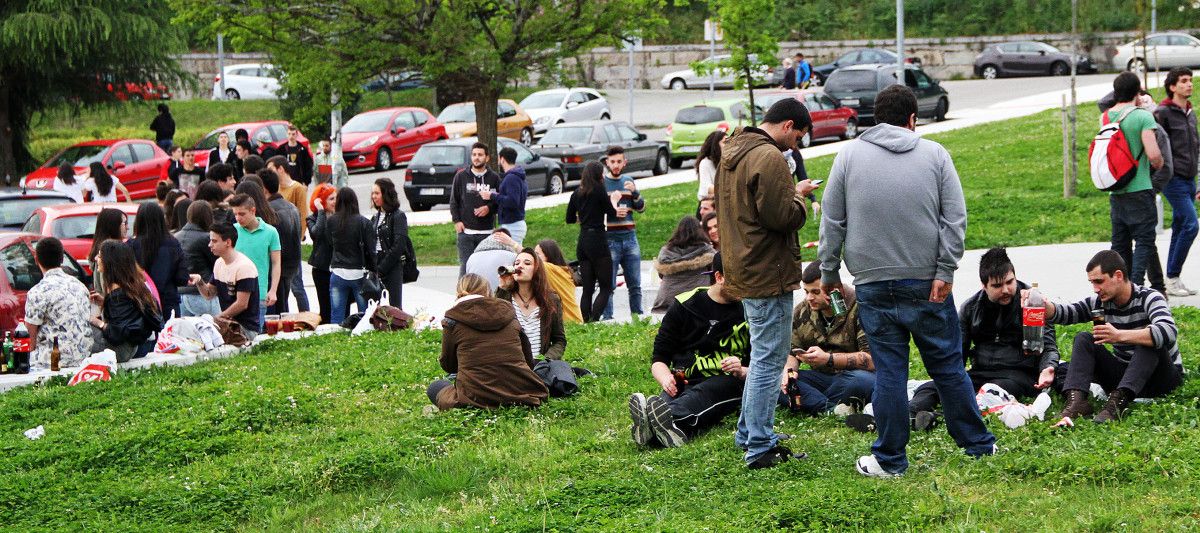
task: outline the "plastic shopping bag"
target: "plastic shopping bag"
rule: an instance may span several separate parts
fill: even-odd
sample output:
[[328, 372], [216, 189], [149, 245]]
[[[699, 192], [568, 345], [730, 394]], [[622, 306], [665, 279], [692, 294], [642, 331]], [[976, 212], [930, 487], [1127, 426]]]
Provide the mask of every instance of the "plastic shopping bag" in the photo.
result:
[[374, 331], [375, 329], [371, 322], [371, 320], [379, 304], [377, 300], [369, 300], [367, 307], [364, 311], [363, 316], [351, 332], [351, 336], [356, 336], [367, 332]]
[[112, 372], [117, 368], [117, 358], [115, 353], [111, 349], [107, 349], [101, 352], [93, 354], [83, 360], [80, 366], [81, 368], [70, 380], [68, 384], [72, 386], [82, 382], [99, 381], [110, 381]]

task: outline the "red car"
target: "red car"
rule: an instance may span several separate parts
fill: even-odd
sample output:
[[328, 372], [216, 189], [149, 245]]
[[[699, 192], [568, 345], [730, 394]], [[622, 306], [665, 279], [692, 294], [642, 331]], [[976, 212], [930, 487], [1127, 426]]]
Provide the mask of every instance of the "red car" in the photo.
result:
[[130, 238], [139, 203], [84, 203], [82, 204], [64, 204], [37, 208], [22, 227], [23, 232], [47, 236], [54, 236], [61, 240], [68, 255], [80, 264], [85, 275], [90, 277], [92, 272], [87, 257], [92, 245], [98, 213], [105, 208], [116, 208], [124, 212], [128, 218], [126, 238]]
[[809, 111], [813, 124], [812, 131], [801, 140], [801, 147], [808, 147], [813, 140], [830, 138], [851, 139], [858, 135], [858, 114], [854, 109], [842, 106], [838, 101], [825, 94], [821, 88], [799, 90], [772, 90], [755, 92], [755, 103], [768, 110], [772, 104], [785, 98], [792, 97], [802, 102]]
[[[261, 146], [265, 145], [275, 148], [287, 142], [287, 129], [291, 122], [279, 120], [269, 121], [239, 123], [222, 126], [205, 135], [194, 147], [196, 165], [203, 168], [207, 168], [209, 153], [218, 146], [218, 137], [221, 132], [226, 132], [229, 136], [231, 150], [235, 144], [235, 132], [239, 129], [245, 129], [249, 135], [249, 142], [255, 151], [261, 151]], [[311, 150], [309, 140], [301, 133], [298, 138], [299, 142]]]
[[[34, 246], [42, 235], [27, 233], [0, 234], [0, 335], [15, 330], [18, 321], [24, 317], [25, 305], [27, 292], [42, 279], [42, 273], [35, 261]], [[84, 276], [78, 264], [70, 257], [65, 257], [63, 267], [64, 271], [84, 281]]]
[[53, 189], [59, 166], [65, 162], [72, 164], [77, 174], [86, 174], [91, 163], [100, 162], [127, 188], [133, 199], [155, 198], [155, 188], [165, 175], [170, 159], [168, 155], [152, 141], [143, 139], [111, 139], [83, 142], [62, 150], [43, 165], [23, 178], [21, 186], [33, 189]]
[[349, 169], [374, 168], [381, 170], [389, 169], [396, 163], [410, 161], [419, 147], [427, 143], [448, 138], [444, 127], [426, 109], [415, 107], [373, 109], [356, 115], [342, 126], [343, 157]]

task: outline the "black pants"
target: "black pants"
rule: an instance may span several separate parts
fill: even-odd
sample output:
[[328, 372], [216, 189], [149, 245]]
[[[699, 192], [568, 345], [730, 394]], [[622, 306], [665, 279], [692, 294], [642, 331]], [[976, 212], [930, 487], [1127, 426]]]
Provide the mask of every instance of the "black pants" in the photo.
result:
[[[1028, 375], [1015, 371], [1006, 372], [1000, 371], [978, 371], [973, 369], [966, 372], [971, 380], [973, 388], [977, 391], [986, 383], [993, 383], [1018, 398], [1028, 398], [1036, 396], [1039, 391], [1034, 387], [1037, 377], [1036, 375]], [[935, 384], [931, 381], [918, 387], [909, 403], [910, 414], [920, 411], [932, 411], [941, 403]]]
[[466, 272], [466, 265], [469, 258], [481, 242], [490, 236], [490, 233], [484, 234], [470, 234], [465, 232], [458, 233], [456, 245], [460, 264], [459, 277], [462, 277]]
[[1171, 393], [1181, 382], [1182, 376], [1179, 368], [1172, 363], [1166, 350], [1142, 346], [1135, 346], [1130, 362], [1126, 363], [1116, 358], [1105, 346], [1095, 344], [1093, 334], [1089, 331], [1076, 333], [1071, 360], [1068, 367], [1068, 375], [1064, 389], [1088, 390], [1092, 382], [1098, 383], [1107, 393], [1117, 388], [1124, 388], [1132, 392], [1137, 397], [1156, 397]]
[[725, 417], [738, 411], [741, 404], [744, 383], [740, 378], [724, 374], [708, 378], [695, 385], [686, 386], [672, 399], [665, 391], [660, 395], [668, 402], [676, 426], [687, 434], [689, 438], [718, 423]]
[[281, 272], [279, 284], [277, 288], [275, 305], [269, 307], [267, 313], [270, 314], [282, 314], [288, 312], [288, 299], [291, 295], [291, 282], [296, 275], [297, 269], [282, 268]]
[[[582, 228], [577, 243], [577, 257], [582, 277], [582, 298], [580, 304], [586, 322], [592, 322], [600, 319], [614, 290], [612, 260], [605, 231], [600, 229]], [[592, 299], [594, 287], [598, 282], [600, 289], [594, 301]]]
[[331, 310], [330, 295], [330, 271], [318, 269], [314, 267], [312, 271], [317, 296], [319, 311], [321, 318], [321, 323], [326, 324], [330, 323], [330, 314]]
[[402, 305], [403, 275], [403, 263], [397, 263], [395, 267], [389, 272], [381, 276], [381, 281], [384, 288], [389, 292], [388, 304], [399, 309], [403, 309]]
[[[1156, 236], [1157, 214], [1154, 191], [1150, 190], [1110, 195], [1110, 217], [1112, 226], [1111, 241], [1111, 249], [1119, 253], [1130, 268], [1130, 279], [1134, 284], [1143, 285], [1147, 272], [1156, 272], [1161, 278], [1161, 266], [1152, 269], [1149, 263], [1159, 261], [1155, 241]], [[1157, 282], [1162, 286], [1162, 279]]]

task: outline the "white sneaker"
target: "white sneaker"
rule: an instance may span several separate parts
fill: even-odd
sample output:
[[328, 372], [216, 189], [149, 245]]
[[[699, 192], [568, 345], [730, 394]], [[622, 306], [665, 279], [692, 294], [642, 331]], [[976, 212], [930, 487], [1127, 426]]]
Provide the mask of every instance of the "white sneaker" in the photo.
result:
[[883, 469], [878, 463], [877, 459], [872, 455], [867, 455], [859, 458], [856, 462], [856, 471], [863, 476], [879, 478], [891, 478], [898, 477], [902, 474], [894, 474]]
[[1192, 290], [1185, 286], [1181, 280], [1177, 278], [1167, 278], [1166, 282], [1167, 294], [1169, 296], [1187, 296], [1196, 295], [1199, 291]]
[[842, 403], [835, 406], [833, 410], [833, 414], [839, 417], [843, 417], [843, 418], [856, 413], [856, 409], [851, 405]]

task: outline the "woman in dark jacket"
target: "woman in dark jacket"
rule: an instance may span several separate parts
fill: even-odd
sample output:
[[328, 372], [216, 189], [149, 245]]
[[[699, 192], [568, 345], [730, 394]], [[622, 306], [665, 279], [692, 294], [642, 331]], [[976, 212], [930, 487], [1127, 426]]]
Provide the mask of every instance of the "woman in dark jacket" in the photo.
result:
[[440, 363], [443, 370], [456, 375], [455, 381], [437, 380], [428, 387], [427, 396], [441, 411], [459, 407], [494, 408], [504, 405], [523, 405], [537, 408], [550, 395], [546, 385], [532, 370], [533, 360], [529, 343], [517, 321], [511, 304], [489, 296], [490, 288], [487, 281], [475, 274], [466, 274], [459, 280], [457, 289], [458, 299], [445, 315]]
[[708, 273], [716, 252], [702, 228], [700, 222], [694, 217], [688, 216], [681, 219], [669, 241], [663, 246], [654, 262], [654, 267], [661, 279], [660, 287], [652, 309], [654, 313], [665, 313], [678, 295], [696, 288], [711, 284]]
[[[216, 259], [209, 247], [210, 236], [209, 231], [213, 224], [211, 208], [207, 202], [195, 201], [188, 206], [186, 218], [187, 222], [174, 236], [179, 242], [184, 252], [185, 262], [188, 274], [197, 274], [207, 282], [211, 282], [213, 269]], [[209, 299], [200, 294], [196, 287], [189, 284], [179, 287], [181, 316], [198, 316], [206, 314], [216, 317], [221, 311], [217, 298]]]
[[360, 312], [365, 312], [366, 301], [362, 293], [363, 279], [368, 271], [375, 270], [375, 234], [369, 220], [359, 214], [359, 205], [356, 193], [349, 187], [343, 187], [336, 195], [336, 211], [328, 221], [332, 254], [330, 283], [331, 319], [333, 323], [340, 324], [348, 314], [351, 298], [355, 301]]
[[330, 289], [332, 254], [332, 245], [330, 237], [328, 221], [331, 214], [335, 212], [336, 196], [332, 194], [328, 194], [323, 197], [314, 196], [310, 207], [312, 212], [306, 219], [306, 224], [310, 236], [313, 242], [312, 249], [308, 262], [311, 267], [311, 273], [315, 285], [320, 314], [322, 323], [331, 323]]
[[406, 253], [410, 247], [407, 218], [401, 210], [395, 184], [388, 178], [376, 179], [371, 195], [371, 200], [376, 212], [370, 223], [376, 229], [377, 238], [376, 251], [378, 255], [377, 260], [377, 272], [385, 288], [389, 293], [389, 304], [402, 309], [403, 272], [405, 263], [416, 260]]
[[[580, 184], [570, 198], [566, 213], [566, 223], [571, 224], [578, 222], [581, 226], [577, 244], [577, 256], [582, 276], [582, 295], [580, 306], [586, 322], [598, 321], [614, 290], [612, 258], [610, 254], [606, 232], [606, 216], [616, 218], [617, 212], [603, 182], [604, 165], [593, 160], [585, 166]], [[598, 283], [601, 290], [593, 302], [592, 297], [594, 286]]]
[[91, 324], [100, 330], [105, 342], [117, 355], [118, 362], [126, 362], [133, 358], [143, 357], [152, 350], [158, 332], [163, 324], [161, 311], [150, 292], [132, 251], [127, 245], [115, 240], [108, 240], [103, 243], [96, 259], [97, 270], [104, 273], [103, 278], [108, 287], [102, 306], [102, 317], [92, 317]]
[[496, 298], [509, 302], [516, 314], [517, 319], [530, 343], [532, 352], [549, 360], [562, 360], [567, 343], [563, 325], [563, 311], [560, 299], [556, 293], [550, 289], [544, 264], [532, 248], [525, 248], [519, 253], [514, 261], [511, 275], [501, 275], [499, 288], [496, 293]]
[[216, 163], [223, 163], [231, 166], [235, 166], [237, 159], [235, 150], [230, 141], [228, 132], [222, 131], [217, 135], [218, 145], [209, 152], [209, 156], [206, 164], [210, 166]]
[[163, 317], [180, 316], [179, 311], [180, 297], [177, 287], [187, 286], [189, 278], [183, 251], [179, 242], [167, 231], [166, 220], [162, 209], [156, 202], [146, 202], [139, 207], [134, 222], [134, 237], [127, 242], [138, 263], [148, 274], [158, 290], [162, 305]]

